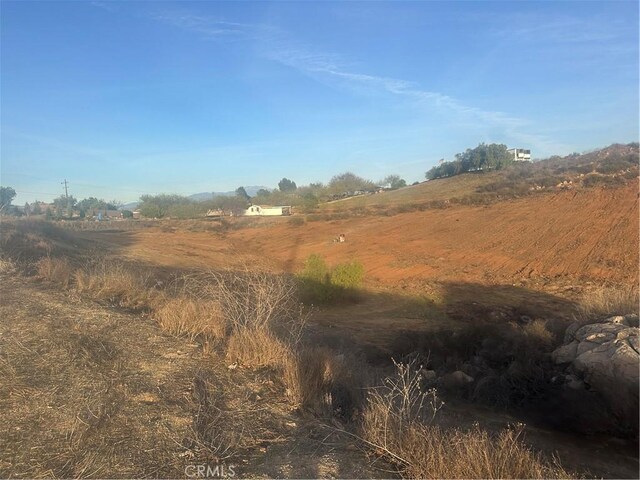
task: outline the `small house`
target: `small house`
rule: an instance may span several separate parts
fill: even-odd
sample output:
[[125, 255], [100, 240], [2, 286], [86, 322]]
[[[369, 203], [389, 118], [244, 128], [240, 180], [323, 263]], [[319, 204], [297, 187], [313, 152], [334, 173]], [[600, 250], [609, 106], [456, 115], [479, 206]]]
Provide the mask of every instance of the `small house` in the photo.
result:
[[265, 206], [253, 205], [246, 209], [243, 215], [246, 216], [286, 216], [291, 215], [291, 206]]

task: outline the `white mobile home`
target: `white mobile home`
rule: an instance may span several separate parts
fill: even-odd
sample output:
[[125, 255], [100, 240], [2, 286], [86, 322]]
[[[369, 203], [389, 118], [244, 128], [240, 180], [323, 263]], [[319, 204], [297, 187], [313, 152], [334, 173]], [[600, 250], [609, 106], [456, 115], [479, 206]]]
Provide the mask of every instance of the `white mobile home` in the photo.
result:
[[244, 213], [245, 216], [282, 216], [291, 215], [291, 206], [265, 206], [251, 205]]
[[528, 149], [512, 148], [514, 149], [510, 149], [506, 150], [512, 155], [513, 155], [513, 160], [516, 161], [531, 161], [531, 151]]

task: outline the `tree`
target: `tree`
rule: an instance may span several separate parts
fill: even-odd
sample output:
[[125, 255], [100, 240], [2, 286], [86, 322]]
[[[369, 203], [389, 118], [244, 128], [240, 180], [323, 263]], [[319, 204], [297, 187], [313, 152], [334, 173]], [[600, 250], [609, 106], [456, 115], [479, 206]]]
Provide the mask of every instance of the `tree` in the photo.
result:
[[380, 183], [383, 185], [395, 190], [396, 189], [401, 188], [406, 186], [406, 181], [398, 175], [393, 174], [388, 176]]
[[63, 217], [65, 212], [70, 218], [72, 211], [73, 207], [76, 205], [77, 201], [72, 195], [68, 196], [62, 195], [54, 199], [53, 203], [56, 211], [56, 217]]
[[6, 209], [10, 206], [13, 199], [15, 198], [16, 194], [15, 190], [11, 187], [0, 187], [0, 212]]
[[76, 204], [76, 208], [82, 212], [87, 212], [91, 210], [117, 210], [117, 201], [106, 202], [105, 200], [92, 197], [83, 199]]
[[513, 159], [507, 150], [507, 146], [503, 144], [486, 144], [482, 143], [473, 149], [468, 149], [464, 152], [455, 155], [456, 160], [449, 162], [441, 162], [426, 172], [426, 179], [433, 179], [451, 176], [466, 172], [478, 170], [497, 169], [501, 169], [513, 163]]
[[34, 215], [38, 215], [42, 214], [42, 209], [39, 201], [37, 199], [32, 205], [31, 209], [31, 213]]
[[235, 195], [239, 197], [243, 198], [248, 201], [251, 198], [247, 193], [244, 187], [242, 185], [235, 190]]
[[230, 213], [234, 215], [239, 215], [243, 213], [246, 209], [248, 205], [248, 200], [241, 196], [237, 195], [235, 196], [218, 196], [213, 199], [210, 203], [212, 208], [219, 209], [226, 213]]
[[330, 192], [336, 194], [340, 194], [346, 192], [353, 192], [359, 190], [366, 190], [370, 189], [374, 186], [372, 182], [356, 175], [351, 172], [346, 172], [335, 176], [331, 179], [328, 185]]
[[289, 192], [294, 191], [298, 188], [295, 182], [286, 178], [283, 178], [278, 184], [279, 190], [283, 192]]
[[269, 190], [264, 189], [260, 189], [256, 192], [256, 196], [259, 197], [268, 197], [270, 193]]
[[142, 216], [150, 218], [161, 218], [169, 214], [170, 210], [174, 209], [178, 206], [190, 205], [194, 203], [192, 200], [184, 196], [172, 194], [161, 194], [157, 195], [144, 195], [140, 197], [141, 202], [139, 206], [139, 209]]

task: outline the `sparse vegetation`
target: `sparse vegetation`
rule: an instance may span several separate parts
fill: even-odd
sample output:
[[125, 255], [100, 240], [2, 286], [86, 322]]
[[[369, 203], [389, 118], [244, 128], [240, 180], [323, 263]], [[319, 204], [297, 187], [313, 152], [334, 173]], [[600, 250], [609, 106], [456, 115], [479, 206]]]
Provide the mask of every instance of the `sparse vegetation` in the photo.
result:
[[[402, 476], [415, 478], [466, 477], [571, 477], [555, 462], [526, 447], [523, 427], [489, 430], [462, 423], [442, 406], [440, 398], [488, 404], [514, 412], [533, 411], [541, 405], [551, 405], [564, 414], [573, 403], [543, 403], [554, 395], [549, 354], [557, 346], [561, 329], [530, 313], [501, 321], [480, 316], [470, 325], [443, 326], [441, 331], [402, 333], [402, 344], [389, 346], [404, 359], [389, 376], [387, 351], [327, 334], [342, 309], [321, 309], [321, 321], [305, 329], [308, 312], [299, 302], [333, 305], [360, 295], [368, 303], [370, 293], [361, 293], [365, 269], [359, 262], [333, 263], [341, 255], [336, 244], [331, 266], [319, 255], [311, 255], [299, 275], [274, 274], [272, 264], [238, 268], [239, 262], [229, 261], [225, 270], [188, 272], [138, 265], [85, 250], [87, 239], [95, 235], [73, 230], [107, 230], [95, 234], [97, 239], [120, 233], [112, 227], [90, 222], [41, 222], [13, 220], [2, 228], [0, 270], [13, 277], [16, 268], [77, 293], [69, 296], [75, 302], [86, 302], [87, 297], [134, 312], [148, 340], [157, 337], [170, 346], [181, 345], [181, 350], [164, 349], [157, 378], [147, 380], [134, 395], [151, 409], [165, 409], [156, 397], [177, 384], [167, 405], [188, 404], [193, 414], [186, 433], [181, 434], [188, 446], [179, 445], [180, 453], [228, 458], [238, 448], [256, 448], [253, 417], [275, 426], [274, 410], [286, 411], [287, 422], [304, 410], [305, 428], [317, 428], [313, 415], [351, 439], [358, 438], [376, 455], [395, 465]], [[551, 169], [525, 165], [475, 176], [485, 178], [485, 187], [467, 183], [465, 196], [383, 205], [352, 204], [346, 211], [293, 217], [279, 224], [284, 229], [314, 221], [336, 222], [335, 231], [342, 231], [343, 219], [373, 214], [407, 213], [425, 209], [455, 209], [454, 203], [482, 204], [513, 196], [526, 195], [532, 183], [550, 189], [568, 177]], [[117, 369], [128, 341], [114, 342], [100, 324], [90, 336], [61, 324], [71, 361], [89, 370], [97, 365], [108, 365], [119, 384], [126, 375]], [[191, 220], [119, 221], [123, 235], [144, 236], [130, 230], [153, 226], [153, 232], [172, 232], [162, 238], [183, 239], [184, 231], [221, 232], [197, 237], [215, 238], [239, 234], [230, 228], [259, 225], [254, 219], [232, 219], [233, 226], [225, 230], [217, 223]], [[590, 290], [578, 316], [593, 318], [639, 310], [637, 288]], [[80, 415], [89, 427], [73, 424], [83, 432], [94, 428], [108, 439], [117, 433], [100, 431], [96, 424], [113, 422], [131, 394], [126, 388], [107, 389], [106, 384], [100, 386], [108, 393], [103, 405], [91, 404], [92, 416]], [[189, 365], [190, 380], [178, 379], [170, 369], [187, 347], [202, 354]], [[420, 323], [435, 322], [433, 311], [438, 310], [438, 321], [449, 321], [449, 311], [460, 298], [441, 299], [438, 308], [418, 315]], [[0, 372], [8, 379], [11, 396], [23, 390], [20, 370], [0, 358]], [[430, 252], [423, 257], [402, 256], [397, 268], [444, 265]], [[78, 467], [74, 471], [51, 467], [55, 475], [91, 472], [91, 459], [78, 462], [68, 451], [63, 461]], [[460, 388], [447, 385], [446, 376], [456, 370], [474, 378]], [[411, 302], [389, 316], [412, 323], [416, 308]], [[590, 173], [587, 177], [623, 178], [617, 167], [613, 173]], [[242, 424], [241, 434], [228, 427], [238, 416]], [[309, 224], [297, 232], [302, 236], [321, 226]], [[204, 368], [221, 369], [215, 378], [208, 377]], [[452, 224], [458, 210], [442, 212]], [[242, 401], [252, 405], [253, 412], [242, 412]], [[404, 198], [410, 186], [394, 193]], [[84, 413], [86, 405], [74, 405], [74, 409]], [[136, 373], [149, 366], [134, 364]], [[305, 187], [299, 187], [294, 194], [303, 196]], [[184, 216], [193, 205], [184, 203]], [[44, 470], [28, 470], [38, 477]], [[74, 448], [80, 451], [73, 433]], [[157, 327], [170, 335], [158, 334]]]
[[578, 304], [578, 321], [586, 323], [593, 321], [597, 321], [615, 315], [623, 315], [631, 313], [640, 314], [640, 298], [637, 286], [602, 286], [586, 293]]
[[77, 291], [88, 295], [94, 298], [110, 302], [126, 308], [137, 310], [150, 310], [156, 307], [161, 297], [161, 293], [151, 287], [151, 279], [149, 273], [141, 269], [134, 269], [120, 262], [104, 258], [89, 263], [83, 268], [76, 270], [74, 278]]
[[331, 269], [326, 264], [321, 255], [313, 254], [307, 258], [303, 271], [297, 276], [300, 282], [302, 298], [309, 303], [324, 303], [357, 299], [357, 291], [360, 287], [364, 278], [364, 267], [357, 261], [337, 265]]
[[36, 264], [37, 274], [42, 278], [59, 284], [66, 288], [70, 285], [73, 275], [73, 269], [68, 260], [64, 258], [53, 258], [48, 256], [39, 260]]
[[547, 462], [521, 442], [522, 426], [505, 430], [494, 436], [483, 430], [477, 425], [466, 431], [455, 428], [445, 430], [433, 422], [443, 404], [435, 391], [424, 391], [421, 386], [421, 378], [414, 363], [406, 364], [396, 364], [397, 373], [387, 378], [382, 386], [372, 390], [364, 413], [362, 429], [364, 439], [379, 454], [396, 464], [402, 475], [411, 478], [572, 478], [556, 461]]

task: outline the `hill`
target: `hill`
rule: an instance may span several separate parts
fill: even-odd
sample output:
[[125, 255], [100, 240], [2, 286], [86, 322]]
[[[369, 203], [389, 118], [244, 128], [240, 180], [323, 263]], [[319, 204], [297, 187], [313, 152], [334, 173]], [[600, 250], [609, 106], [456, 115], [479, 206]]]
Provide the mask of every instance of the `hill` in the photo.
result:
[[573, 154], [563, 157], [557, 156], [531, 163], [518, 163], [499, 171], [479, 171], [428, 181], [396, 190], [348, 198], [322, 204], [321, 209], [326, 212], [351, 210], [355, 213], [374, 212], [399, 212], [432, 208], [441, 208], [449, 204], [486, 204], [507, 199], [518, 198], [530, 195], [593, 187], [598, 185], [619, 186], [630, 180], [635, 180], [638, 175], [638, 143], [625, 145], [614, 144], [605, 148], [582, 154]]

